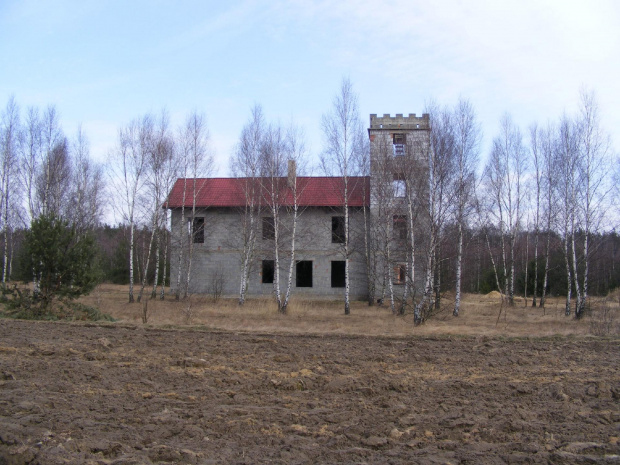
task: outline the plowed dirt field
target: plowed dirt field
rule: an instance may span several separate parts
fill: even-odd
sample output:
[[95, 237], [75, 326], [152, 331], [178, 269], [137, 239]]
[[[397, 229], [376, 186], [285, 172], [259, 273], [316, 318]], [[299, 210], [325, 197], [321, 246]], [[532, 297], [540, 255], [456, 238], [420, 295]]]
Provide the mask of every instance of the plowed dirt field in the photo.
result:
[[278, 464], [335, 463], [620, 463], [620, 342], [616, 339], [561, 337], [542, 339], [506, 339], [502, 338], [315, 336], [154, 329], [138, 325], [55, 323], [0, 320], [0, 464], [49, 464], [72, 463], [113, 464], [172, 463]]

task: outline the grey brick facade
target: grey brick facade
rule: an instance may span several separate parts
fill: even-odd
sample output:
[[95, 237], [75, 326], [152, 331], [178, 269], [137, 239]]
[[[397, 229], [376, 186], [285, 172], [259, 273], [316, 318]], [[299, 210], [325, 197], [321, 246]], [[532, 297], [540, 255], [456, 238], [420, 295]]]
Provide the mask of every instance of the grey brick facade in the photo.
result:
[[[368, 255], [374, 271], [370, 276], [375, 285], [375, 298], [384, 297], [390, 280], [395, 296], [401, 294], [405, 280], [410, 284], [409, 296], [421, 290], [426, 260], [427, 230], [425, 216], [427, 190], [425, 178], [425, 165], [430, 147], [430, 122], [427, 113], [418, 118], [415, 114], [377, 117], [374, 113], [370, 118], [370, 177], [362, 177], [364, 187], [355, 207], [350, 208], [350, 295], [352, 299], [367, 299], [369, 292], [369, 278], [364, 238], [367, 233], [374, 251]], [[216, 282], [221, 282], [222, 296], [239, 296], [244, 245], [243, 230], [245, 197], [230, 189], [230, 179], [219, 179], [209, 184], [211, 204], [200, 204], [194, 217], [204, 218], [204, 243], [193, 243], [190, 293], [212, 293]], [[333, 238], [333, 218], [343, 216], [343, 209], [332, 205], [343, 205], [337, 202], [328, 207], [329, 203], [310, 203], [300, 210], [295, 249], [295, 262], [307, 262], [299, 269], [306, 279], [311, 265], [311, 287], [306, 280], [298, 282], [296, 263], [292, 283], [292, 294], [316, 298], [341, 299], [345, 296], [339, 269], [343, 271], [344, 247]], [[259, 224], [255, 248], [250, 267], [247, 296], [270, 296], [273, 292], [273, 284], [265, 282], [269, 273], [263, 262], [274, 259], [274, 239], [264, 238]], [[174, 293], [181, 268], [181, 286], [185, 282], [187, 265], [185, 256], [179, 265], [179, 250], [187, 250], [190, 237], [188, 223], [191, 218], [191, 210], [185, 202], [185, 209], [172, 208], [171, 287]], [[286, 207], [282, 207], [280, 247], [280, 290], [285, 293], [290, 262], [290, 237], [291, 221]], [[403, 234], [397, 230], [400, 218], [407, 219]], [[406, 179], [407, 201], [398, 183]], [[270, 214], [265, 211], [257, 216], [260, 224]], [[409, 231], [415, 231], [415, 242], [410, 239]], [[412, 196], [415, 182], [421, 184]], [[410, 205], [416, 203], [416, 212], [412, 213]], [[226, 203], [227, 199], [236, 196], [237, 200]], [[323, 191], [338, 191], [335, 187]]]
[[[243, 240], [241, 235], [243, 212], [235, 208], [208, 208], [197, 210], [196, 217], [205, 217], [204, 243], [194, 244], [190, 288], [192, 293], [211, 293], [215, 278], [223, 276], [222, 294], [226, 296], [239, 296], [242, 261], [242, 248]], [[309, 207], [301, 211], [298, 219], [295, 261], [312, 261], [312, 287], [296, 288], [296, 274], [293, 275], [292, 293], [298, 295], [335, 299], [344, 297], [344, 288], [332, 286], [332, 261], [344, 261], [342, 244], [332, 243], [332, 217], [341, 216], [342, 210], [324, 207]], [[367, 282], [363, 250], [363, 212], [350, 208], [351, 243], [354, 248], [350, 258], [351, 298], [364, 299], [367, 294]], [[262, 260], [273, 260], [273, 239], [263, 239], [260, 226], [255, 253], [251, 265], [248, 294], [256, 296], [271, 296], [274, 284], [262, 284]], [[181, 216], [181, 209], [172, 209], [172, 231], [171, 282], [174, 289], [178, 272], [178, 246], [181, 242], [181, 234], [186, 235], [185, 242], [189, 239], [187, 223], [191, 217], [191, 210], [185, 209], [185, 220]], [[280, 248], [281, 260], [280, 269], [282, 290], [285, 290], [290, 261], [290, 239], [287, 233], [290, 222], [283, 221], [283, 235]]]

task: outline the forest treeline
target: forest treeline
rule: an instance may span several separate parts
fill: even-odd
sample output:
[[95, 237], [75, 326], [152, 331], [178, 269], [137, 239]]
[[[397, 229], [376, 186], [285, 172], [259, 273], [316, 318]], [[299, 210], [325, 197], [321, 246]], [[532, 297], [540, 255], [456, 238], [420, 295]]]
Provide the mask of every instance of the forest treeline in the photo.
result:
[[[618, 160], [608, 135], [602, 129], [593, 92], [581, 91], [579, 110], [542, 125], [534, 123], [524, 131], [506, 114], [501, 119], [489, 153], [481, 153], [482, 131], [472, 104], [464, 98], [451, 107], [432, 102], [427, 105], [431, 127], [428, 148], [412, 148], [426, 166], [402, 180], [406, 199], [417, 206], [411, 218], [425, 218], [429, 230], [424, 241], [409, 241], [407, 247], [424, 256], [424, 290], [414, 298], [439, 306], [443, 290], [456, 291], [456, 316], [461, 292], [500, 291], [511, 304], [517, 294], [527, 297], [533, 305], [543, 305], [546, 295], [566, 295], [566, 312], [583, 315], [589, 294], [603, 295], [620, 284], [617, 224]], [[205, 115], [193, 111], [180, 127], [173, 128], [166, 113], [142, 115], [120, 128], [106, 166], [92, 160], [88, 140], [80, 127], [72, 137], [64, 133], [56, 107], [21, 109], [11, 96], [0, 114], [0, 245], [2, 249], [2, 282], [33, 279], [22, 245], [24, 233], [36, 218], [53, 215], [66, 221], [77, 230], [94, 237], [99, 249], [97, 256], [101, 280], [129, 285], [129, 301], [140, 300], [145, 292], [163, 299], [167, 285], [173, 287], [177, 299], [188, 295], [194, 241], [181, 239], [177, 256], [171, 256], [170, 218], [164, 203], [177, 177], [187, 179], [186, 194], [196, 196], [190, 179], [212, 176], [214, 170]], [[286, 172], [287, 155], [293, 153], [300, 173], [312, 166], [301, 129], [263, 121], [261, 106], [255, 106], [230, 158], [230, 171], [233, 176], [280, 176]], [[350, 82], [345, 79], [330, 111], [323, 117], [324, 146], [316, 169], [328, 175], [344, 176], [368, 175], [380, 168], [369, 159], [370, 145]], [[365, 256], [389, 254], [389, 246], [366, 241]], [[240, 257], [240, 275], [247, 277], [250, 255]], [[104, 218], [113, 212], [119, 225], [104, 225]], [[177, 262], [177, 276], [170, 276], [171, 262]], [[393, 267], [387, 266], [384, 278], [391, 280]], [[197, 206], [189, 201], [192, 219]], [[410, 184], [425, 185], [421, 190], [410, 188]], [[391, 188], [401, 190], [401, 186], [390, 181]], [[402, 193], [386, 192], [388, 199]], [[380, 291], [373, 288], [372, 302]]]

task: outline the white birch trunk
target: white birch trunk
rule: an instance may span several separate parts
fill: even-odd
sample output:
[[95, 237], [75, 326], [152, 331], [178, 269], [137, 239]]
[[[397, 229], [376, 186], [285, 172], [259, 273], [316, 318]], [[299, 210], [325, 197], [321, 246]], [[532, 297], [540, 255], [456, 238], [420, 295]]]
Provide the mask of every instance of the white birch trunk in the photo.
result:
[[282, 314], [287, 312], [288, 305], [290, 298], [292, 286], [292, 281], [294, 269], [296, 242], [295, 244], [296, 239], [297, 219], [298, 209], [296, 199], [295, 201], [293, 219], [291, 242], [291, 248], [290, 261], [287, 282], [287, 286], [284, 301], [282, 305]]
[[130, 220], [130, 245], [129, 268], [129, 301], [130, 303], [134, 302], [134, 241], [134, 227], [133, 216]]
[[243, 260], [240, 284], [240, 289], [239, 304], [240, 306], [244, 305], [246, 296], [247, 284], [249, 276], [250, 262], [253, 255], [253, 251], [255, 235], [255, 224], [254, 207], [252, 203], [249, 209], [249, 215], [250, 225], [247, 237], [247, 241], [244, 245], [244, 250], [242, 260]]
[[546, 291], [548, 283], [549, 265], [550, 249], [550, 245], [551, 233], [549, 227], [547, 234], [546, 246], [545, 257], [545, 267], [544, 271], [543, 284], [541, 292], [541, 298], [539, 302], [539, 307], [545, 307], [546, 295]]
[[575, 316], [578, 317], [577, 313], [581, 307], [583, 295], [582, 297], [581, 289], [578, 276], [578, 266], [576, 252], [575, 242], [575, 238], [574, 225], [571, 231], [571, 240], [572, 260], [573, 276], [573, 280], [575, 285], [576, 299], [576, 305]]
[[[271, 209], [274, 222], [274, 274], [273, 291], [279, 313], [282, 311], [282, 304], [280, 288], [280, 271], [279, 248], [279, 229], [278, 206], [274, 203], [272, 203]], [[274, 202], [273, 198], [272, 202]]]
[[[190, 235], [188, 247], [187, 271], [184, 289], [184, 298], [187, 298], [189, 294], [194, 248], [194, 241], [195, 231], [193, 230], [196, 212], [197, 191], [196, 190], [196, 174], [195, 172], [192, 184], [193, 188], [192, 197], [192, 209], [190, 229], [191, 234]], [[205, 226], [203, 224], [203, 229]], [[204, 229], [203, 232], [204, 235]]]
[[349, 254], [349, 222], [348, 199], [348, 179], [346, 165], [345, 163], [344, 186], [344, 193], [345, 237], [344, 247], [345, 261], [345, 307], [344, 311], [345, 315], [350, 315], [350, 287]]
[[177, 272], [175, 294], [175, 300], [180, 300], [181, 292], [181, 283], [183, 259], [183, 255], [185, 246], [185, 238], [187, 234], [185, 221], [185, 207], [186, 197], [187, 179], [186, 177], [187, 173], [185, 170], [184, 176], [182, 201], [181, 208], [179, 245], [177, 259]]
[[[167, 274], [168, 254], [168, 244], [167, 229], [163, 229], [162, 233], [164, 237], [164, 246], [163, 267], [162, 282], [160, 292], [160, 300], [165, 300], [165, 290]], [[166, 223], [167, 225], [167, 220]]]
[[8, 200], [9, 196], [9, 184], [7, 179], [6, 186], [6, 192], [4, 196], [5, 197], [4, 206], [3, 224], [4, 244], [3, 271], [2, 281], [5, 285], [8, 280], [8, 273], [9, 265], [8, 267], [9, 236], [8, 231], [9, 227], [8, 220], [8, 212], [9, 204]]
[[150, 262], [151, 255], [153, 247], [153, 244], [156, 232], [155, 231], [155, 227], [153, 227], [147, 250], [146, 257], [142, 274], [141, 285], [137, 300], [140, 303], [145, 289], [148, 275], [148, 269]]
[[160, 256], [160, 232], [158, 229], [155, 241], [156, 239], [155, 258], [155, 264], [154, 277], [153, 288], [151, 294], [151, 299], [156, 298], [157, 292], [157, 287], [159, 278]]
[[565, 234], [564, 245], [565, 263], [566, 267], [567, 283], [567, 291], [565, 309], [565, 315], [569, 317], [571, 313], [570, 302], [571, 304], [572, 282], [571, 269], [570, 265], [569, 244], [569, 240], [568, 233], [566, 230]]
[[463, 231], [461, 221], [458, 224], [458, 229], [456, 271], [455, 296], [455, 304], [453, 312], [453, 316], [459, 316], [461, 300], [462, 265], [463, 245]]
[[539, 233], [539, 229], [537, 225], [535, 232], [534, 247], [534, 283], [532, 307], [537, 307], [537, 298], [538, 288], [537, 284], [538, 278], [538, 255]]
[[488, 232], [485, 232], [486, 241], [492, 265], [496, 282], [496, 285], [501, 296], [502, 302], [504, 299], [504, 291], [501, 286], [500, 284], [496, 263], [493, 256], [489, 238], [488, 236]]
[[[415, 285], [415, 260], [416, 246], [415, 242], [414, 221], [414, 217], [412, 203], [410, 198], [408, 194], [408, 206], [409, 234], [408, 234], [410, 243], [409, 246], [410, 247], [408, 263], [408, 282], [410, 279], [410, 284], [413, 288]], [[412, 306], [414, 303], [412, 299]]]

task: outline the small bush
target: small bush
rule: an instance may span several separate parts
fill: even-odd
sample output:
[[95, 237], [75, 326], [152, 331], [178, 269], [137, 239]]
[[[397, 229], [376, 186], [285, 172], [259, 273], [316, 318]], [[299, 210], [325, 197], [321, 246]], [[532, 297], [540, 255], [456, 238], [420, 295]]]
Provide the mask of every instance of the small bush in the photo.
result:
[[589, 307], [587, 312], [590, 319], [590, 331], [593, 335], [600, 336], [620, 335], [620, 322], [618, 322], [618, 309], [611, 308], [604, 304], [595, 306]]

